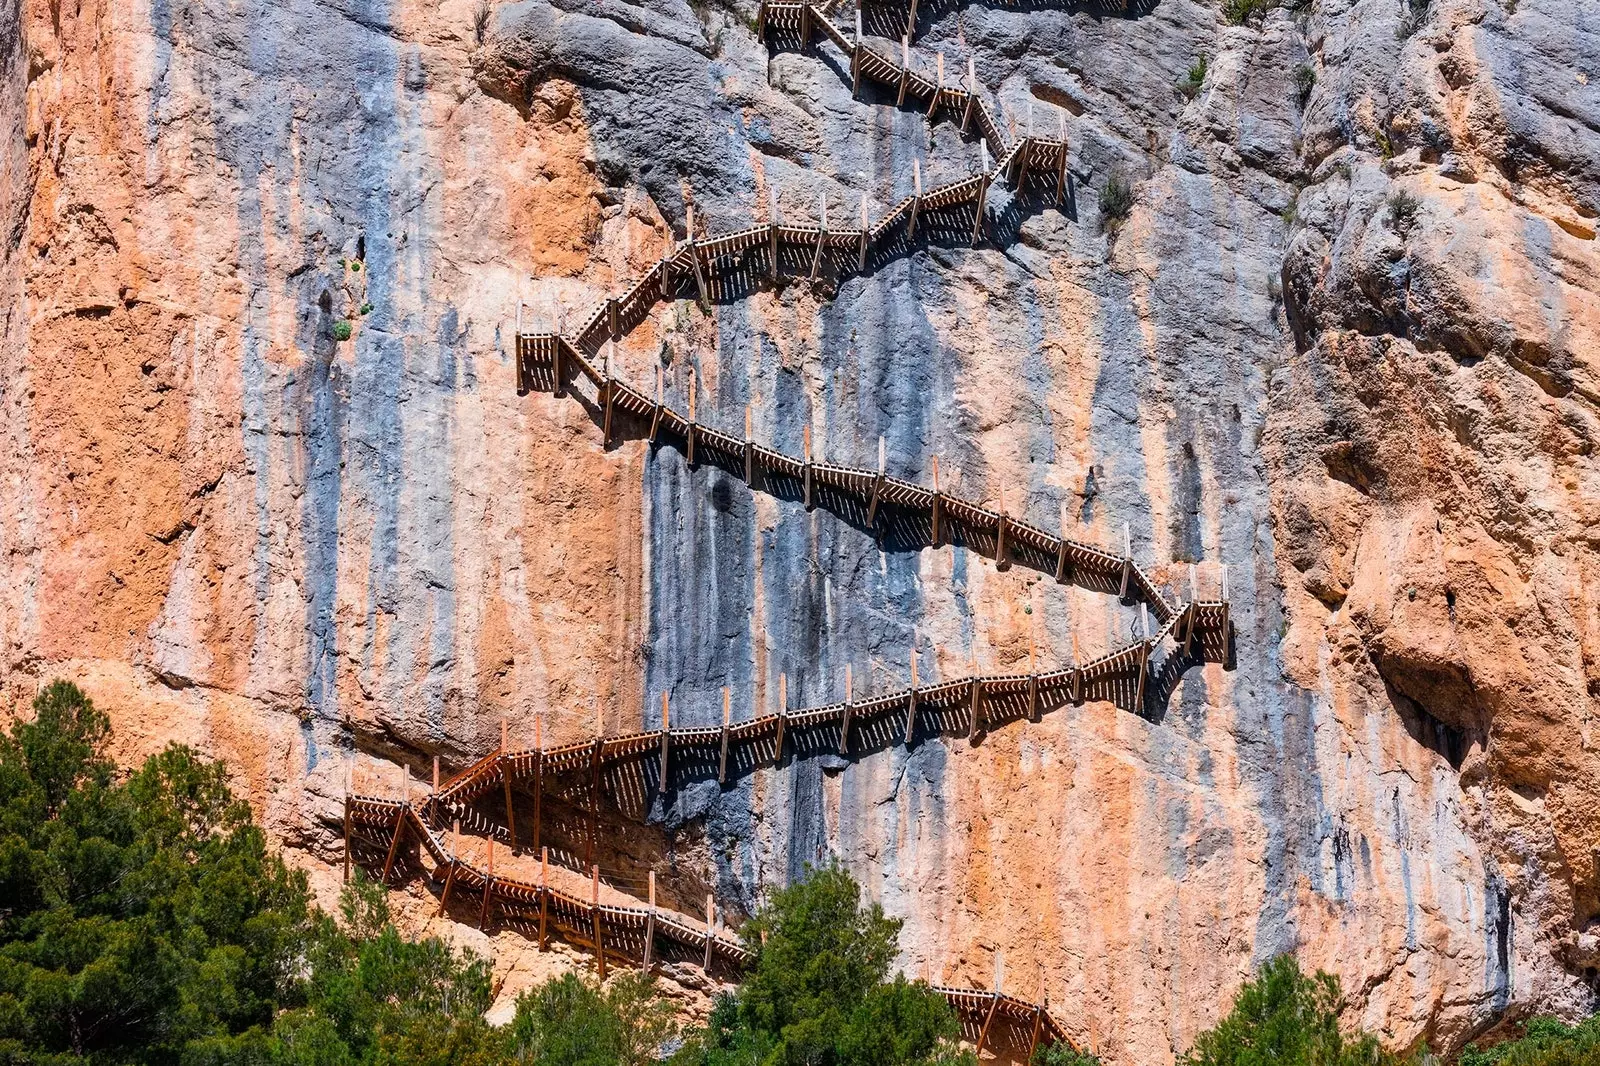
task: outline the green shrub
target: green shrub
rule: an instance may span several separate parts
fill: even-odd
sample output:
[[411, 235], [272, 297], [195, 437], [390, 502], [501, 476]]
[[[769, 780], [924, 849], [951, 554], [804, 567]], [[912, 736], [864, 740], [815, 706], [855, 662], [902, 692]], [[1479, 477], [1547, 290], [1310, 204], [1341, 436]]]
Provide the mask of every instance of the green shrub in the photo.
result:
[[333, 326], [333, 335], [335, 340], [341, 342], [349, 340], [352, 335], [353, 329], [352, 324], [347, 320], [337, 320]]
[[354, 259], [350, 261], [350, 269], [354, 272], [359, 272], [362, 268], [362, 262], [358, 259]]
[[1527, 1023], [1522, 1037], [1482, 1050], [1470, 1045], [1460, 1056], [1457, 1066], [1593, 1066], [1600, 1061], [1600, 1013], [1575, 1026], [1570, 1026], [1552, 1018], [1535, 1018]]
[[1241, 989], [1229, 1014], [1211, 1029], [1199, 1034], [1192, 1049], [1180, 1060], [1181, 1066], [1395, 1066], [1404, 1061], [1383, 1050], [1372, 1036], [1362, 1033], [1347, 1038], [1340, 1030], [1338, 1016], [1342, 1001], [1337, 977], [1321, 972], [1309, 976], [1302, 973], [1294, 956], [1285, 955], [1272, 959]]
[[1099, 192], [1098, 197], [1102, 229], [1114, 231], [1131, 213], [1134, 203], [1134, 194], [1132, 186], [1127, 177], [1119, 170], [1113, 170], [1108, 175]]
[[1100, 1060], [1095, 1056], [1077, 1051], [1068, 1045], [1062, 1043], [1039, 1048], [1035, 1053], [1031, 1061], [1031, 1066], [1100, 1066]]
[[361, 307], [359, 313], [363, 317], [370, 314], [374, 308], [370, 302], [364, 302]]
[[1400, 189], [1391, 194], [1387, 202], [1388, 221], [1395, 230], [1402, 233], [1409, 229], [1419, 213], [1421, 204], [1419, 199], [1407, 190]]
[[1304, 107], [1317, 81], [1317, 76], [1315, 67], [1309, 63], [1302, 63], [1295, 69], [1294, 76], [1297, 103], [1300, 107]]
[[1184, 81], [1179, 83], [1179, 90], [1187, 99], [1193, 99], [1199, 92], [1203, 85], [1208, 69], [1208, 61], [1205, 55], [1201, 54], [1190, 67]]
[[509, 1028], [509, 1049], [517, 1060], [548, 1066], [646, 1066], [659, 1060], [661, 1048], [676, 1032], [671, 1005], [656, 995], [652, 979], [637, 972], [620, 975], [604, 988], [596, 982], [569, 973], [523, 993], [517, 1000], [515, 1016]]
[[1223, 0], [1222, 13], [1225, 21], [1232, 25], [1240, 25], [1250, 22], [1258, 22], [1267, 12], [1283, 5], [1282, 0]]

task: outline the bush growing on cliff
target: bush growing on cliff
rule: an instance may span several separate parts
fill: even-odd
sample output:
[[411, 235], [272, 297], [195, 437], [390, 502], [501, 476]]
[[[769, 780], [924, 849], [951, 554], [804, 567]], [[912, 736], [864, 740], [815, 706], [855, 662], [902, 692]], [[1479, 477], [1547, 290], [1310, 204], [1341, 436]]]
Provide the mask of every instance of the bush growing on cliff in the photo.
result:
[[353, 332], [352, 324], [347, 320], [337, 320], [333, 326], [333, 336], [336, 341], [341, 342], [349, 340]]
[[1098, 199], [1102, 222], [1102, 228], [1109, 231], [1114, 231], [1130, 216], [1134, 203], [1134, 195], [1132, 186], [1127, 177], [1120, 170], [1113, 170], [1108, 175], [1099, 192]]
[[509, 1043], [513, 1057], [547, 1066], [645, 1066], [660, 1059], [660, 1050], [676, 1031], [671, 1006], [657, 996], [651, 979], [639, 973], [622, 974], [603, 989], [598, 983], [569, 973], [525, 993], [518, 999], [515, 1017], [510, 1026]]
[[1340, 1031], [1338, 1013], [1342, 1002], [1338, 978], [1320, 971], [1313, 975], [1303, 974], [1295, 957], [1286, 954], [1270, 961], [1241, 989], [1229, 1014], [1212, 1029], [1202, 1033], [1181, 1061], [1183, 1066], [1397, 1066], [1405, 1061], [1381, 1049], [1375, 1038], [1362, 1032], [1348, 1038]]
[[1552, 1018], [1535, 1018], [1528, 1023], [1522, 1037], [1482, 1050], [1471, 1046], [1459, 1056], [1458, 1066], [1595, 1066], [1600, 1063], [1600, 1013], [1576, 1026], [1570, 1026]]
[[955, 1045], [960, 1023], [946, 1000], [922, 983], [889, 976], [901, 922], [886, 917], [878, 904], [862, 907], [858, 885], [838, 867], [827, 867], [780, 892], [742, 928], [743, 943], [756, 957], [745, 981], [735, 993], [720, 1000], [706, 1028], [693, 1036], [674, 1061], [685, 1066], [732, 1066], [751, 1062], [816, 1066], [912, 1066], [958, 1063], [975, 1066], [975, 1058]]

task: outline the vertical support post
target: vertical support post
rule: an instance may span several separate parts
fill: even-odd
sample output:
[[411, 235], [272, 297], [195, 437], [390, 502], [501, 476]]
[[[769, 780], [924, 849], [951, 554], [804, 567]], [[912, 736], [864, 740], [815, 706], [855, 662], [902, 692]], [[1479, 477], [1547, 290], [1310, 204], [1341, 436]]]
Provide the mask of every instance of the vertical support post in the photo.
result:
[[533, 832], [532, 847], [538, 849], [541, 845], [542, 787], [543, 783], [544, 755], [542, 740], [542, 714], [536, 713], [534, 721], [534, 797]]
[[975, 745], [981, 731], [984, 716], [982, 682], [978, 674], [978, 665], [974, 656], [972, 664], [973, 675], [969, 681], [970, 703], [970, 716], [968, 742]]
[[979, 1033], [975, 1054], [981, 1061], [983, 1051], [987, 1043], [992, 1024], [996, 1016], [1001, 999], [1001, 994], [997, 988], [992, 994], [992, 999]]
[[927, 114], [928, 120], [933, 121], [942, 96], [944, 77], [944, 56], [941, 49], [936, 56], [936, 70], [935, 87]]
[[538, 937], [538, 946], [540, 952], [548, 951], [548, 911], [550, 895], [548, 880], [548, 847], [540, 847], [540, 911]]
[[826, 190], [821, 190], [819, 194], [819, 228], [817, 236], [817, 242], [810, 274], [810, 280], [815, 281], [818, 276], [822, 259], [828, 236], [827, 207]]
[[849, 738], [853, 707], [852, 674], [851, 667], [847, 664], [845, 668], [845, 700], [842, 714], [839, 752], [840, 756], [847, 756], [849, 749]]
[[1119, 598], [1126, 602], [1130, 590], [1133, 566], [1131, 555], [1131, 536], [1129, 524], [1124, 522], [1124, 545], [1123, 560]]
[[1016, 154], [1016, 170], [1014, 180], [1016, 190], [1020, 193], [1025, 185], [1027, 167], [1033, 146], [1033, 106], [1031, 95], [1026, 104], [1026, 134]]
[[620, 302], [616, 296], [612, 295], [607, 301], [607, 308], [609, 339], [613, 341], [621, 337], [620, 312]]
[[1221, 659], [1222, 663], [1227, 663], [1231, 620], [1231, 601], [1229, 593], [1228, 566], [1224, 563], [1221, 567], [1221, 584], [1222, 618], [1220, 630], [1221, 638]]
[[1035, 1009], [1035, 1014], [1031, 1037], [1026, 1061], [1032, 1062], [1036, 1053], [1042, 1033], [1044, 1010], [1043, 1005], [1037, 1005]]
[[589, 796], [589, 831], [586, 847], [586, 863], [593, 863], [598, 844], [599, 830], [599, 806], [604, 737], [602, 722], [592, 748]]
[[969, 55], [967, 67], [966, 84], [967, 97], [963, 112], [960, 128], [963, 135], [968, 131], [977, 96], [975, 73], [975, 60]]
[[688, 400], [687, 463], [692, 469], [695, 465], [695, 449], [697, 424], [696, 391], [696, 378], [694, 365], [687, 366], [688, 376]]
[[922, 196], [922, 185], [920, 171], [920, 160], [913, 158], [913, 197], [908, 222], [907, 240], [914, 239], [919, 216]]
[[564, 380], [563, 347], [564, 337], [559, 333], [551, 339], [552, 349], [553, 397], [560, 398], [565, 397]]
[[1030, 635], [1029, 664], [1029, 674], [1027, 694], [1028, 706], [1028, 718], [1030, 722], [1036, 723], [1040, 720], [1038, 696], [1039, 682], [1036, 659], [1036, 646]]
[[1067, 583], [1071, 577], [1069, 562], [1068, 513], [1068, 505], [1063, 501], [1060, 505], [1059, 524], [1059, 536], [1055, 575], [1056, 583]]
[[808, 48], [811, 30], [811, 5], [809, 0], [802, 0], [800, 23], [801, 49], [803, 51]]
[[1183, 652], [1186, 657], [1191, 653], [1192, 644], [1198, 620], [1197, 572], [1195, 564], [1189, 564], [1189, 582], [1190, 594], [1188, 612], [1188, 619], [1185, 629]]
[[910, 0], [909, 10], [905, 37], [909, 39], [915, 36], [915, 27], [917, 11], [917, 0]]
[[768, 5], [767, 0], [761, 0], [758, 11], [757, 30], [757, 38], [765, 44], [766, 38], [766, 34], [768, 10]]
[[874, 529], [881, 491], [886, 475], [886, 443], [884, 435], [880, 435], [879, 439], [877, 472], [870, 495], [867, 517], [867, 523], [869, 530]]
[[664, 378], [664, 369], [658, 365], [656, 369], [656, 386], [655, 401], [648, 439], [651, 445], [655, 444], [657, 440], [664, 410], [663, 398]]
[[725, 785], [727, 776], [727, 767], [729, 752], [731, 712], [731, 696], [729, 686], [723, 686], [723, 717], [720, 741], [719, 784]]
[[494, 880], [494, 841], [491, 836], [487, 841], [487, 870], [480, 908], [479, 921], [480, 930], [486, 930], [489, 916]]
[[937, 548], [942, 546], [941, 531], [941, 499], [939, 475], [939, 458], [935, 454], [932, 458], [932, 480], [931, 525], [930, 537], [932, 547]]
[[501, 716], [501, 734], [500, 757], [496, 760], [503, 784], [508, 832], [508, 845], [515, 854], [517, 842], [514, 814], [510, 760], [506, 757], [508, 749], [508, 726], [506, 718]]
[[744, 469], [744, 475], [747, 485], [755, 488], [755, 448], [753, 440], [753, 409], [752, 405], [747, 404], [745, 414]]
[[1003, 481], [998, 486], [998, 511], [997, 536], [995, 552], [995, 561], [997, 570], [1003, 571], [1009, 569], [1010, 564], [1006, 551], [1006, 536], [1008, 521], [1008, 517], [1005, 504]]
[[437, 915], [442, 917], [446, 914], [449, 900], [456, 874], [460, 864], [459, 852], [460, 836], [460, 820], [455, 820], [454, 827], [450, 864], [441, 896], [440, 904]]
[[522, 334], [522, 321], [523, 301], [519, 299], [517, 305], [513, 346], [518, 396], [525, 395], [530, 389], [528, 370], [521, 340]]
[[860, 65], [860, 57], [863, 46], [862, 39], [862, 15], [858, 5], [854, 20], [854, 47], [851, 53], [851, 83], [852, 99], [857, 98], [859, 91]]
[[902, 60], [898, 86], [896, 106], [900, 107], [904, 106], [909, 79], [909, 37], [903, 36], [901, 41], [902, 47]]
[[1065, 127], [1065, 111], [1058, 111], [1058, 137], [1060, 144], [1055, 199], [1056, 204], [1061, 204], [1064, 194], [1068, 160], [1068, 148]]
[[986, 198], [989, 185], [992, 179], [989, 167], [987, 145], [980, 138], [980, 156], [982, 164], [972, 231], [972, 244], [976, 247], [981, 239], [986, 207]]
[[709, 973], [711, 968], [713, 944], [715, 935], [714, 928], [715, 918], [714, 899], [713, 895], [708, 893], [706, 899], [706, 935], [703, 965], [703, 971]]
[[660, 794], [665, 795], [668, 789], [669, 756], [670, 742], [670, 716], [669, 693], [663, 690], [662, 697], [662, 724], [660, 750], [659, 780], [658, 784]]
[[1074, 632], [1072, 639], [1073, 668], [1072, 683], [1072, 698], [1074, 705], [1081, 705], [1083, 701], [1083, 669], [1079, 655], [1077, 636]]
[[810, 426], [806, 424], [803, 428], [803, 505], [806, 511], [813, 510], [812, 491], [813, 482], [811, 432]]
[[344, 833], [343, 878], [347, 882], [352, 878], [352, 841], [353, 825], [352, 802], [353, 780], [353, 762], [347, 758], [345, 764], [345, 779], [343, 825]]
[[768, 189], [769, 221], [768, 225], [770, 246], [769, 261], [769, 273], [772, 280], [776, 281], [779, 270], [779, 229], [781, 222], [779, 210], [779, 199], [777, 186], [769, 184]]
[[406, 823], [406, 811], [403, 805], [397, 812], [394, 831], [382, 874], [381, 883], [387, 884], [396, 859], [398, 847], [403, 836]]
[[659, 261], [657, 267], [660, 279], [661, 300], [666, 301], [672, 300], [671, 269], [670, 262], [671, 258], [670, 253]]
[[707, 285], [704, 271], [698, 253], [698, 249], [694, 231], [694, 211], [691, 205], [686, 211], [686, 243], [693, 267], [697, 288], [699, 302], [703, 308], [709, 308], [709, 303]]
[[1142, 715], [1151, 644], [1147, 606], [1141, 601], [1140, 613], [1142, 641], [1140, 647], [1138, 673], [1133, 711]]
[[906, 720], [904, 734], [904, 744], [909, 748], [913, 742], [915, 730], [918, 693], [918, 682], [917, 659], [915, 647], [913, 647], [910, 660], [910, 688], [908, 694]]
[[592, 874], [591, 914], [599, 977], [602, 982], [606, 979], [606, 968], [605, 949], [599, 901], [600, 876], [598, 866], [591, 866]]
[[648, 978], [652, 970], [653, 952], [657, 908], [656, 895], [656, 876], [654, 870], [649, 870], [648, 875], [648, 893], [649, 907], [646, 922], [645, 938], [643, 954], [643, 970]]
[[867, 194], [863, 192], [860, 205], [860, 236], [858, 250], [858, 272], [865, 272], [871, 235]]
[[787, 673], [781, 673], [780, 678], [777, 723], [774, 750], [774, 767], [781, 765], [783, 757], [784, 737], [787, 715]]
[[607, 342], [603, 368], [603, 397], [604, 407], [602, 431], [602, 448], [608, 448], [611, 441], [615, 392], [616, 386], [613, 369], [614, 354], [616, 342], [614, 338]]

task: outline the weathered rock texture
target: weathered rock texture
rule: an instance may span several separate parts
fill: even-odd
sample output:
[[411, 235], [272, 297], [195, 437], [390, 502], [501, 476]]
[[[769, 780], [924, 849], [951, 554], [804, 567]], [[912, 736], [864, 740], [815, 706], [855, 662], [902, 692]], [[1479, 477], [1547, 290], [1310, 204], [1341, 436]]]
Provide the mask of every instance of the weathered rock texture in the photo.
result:
[[[1436, 0], [1428, 11], [1379, 0], [1326, 0], [1240, 28], [1192, 0], [1163, 0], [1135, 14], [1051, 5], [922, 4], [916, 57], [966, 59], [1016, 122], [1030, 97], [1044, 134], [1065, 108], [1075, 176], [1070, 207], [1024, 217], [1000, 247], [926, 249], [836, 289], [797, 284], [703, 313], [680, 303], [628, 338], [621, 365], [641, 385], [663, 364], [675, 396], [697, 375], [702, 420], [736, 429], [753, 403], [758, 434], [796, 452], [806, 424], [823, 454], [869, 466], [882, 433], [893, 470], [915, 474], [940, 454], [949, 485], [1053, 523], [1063, 502], [1085, 534], [1112, 545], [1130, 522], [1137, 556], [1181, 592], [1192, 559], [1207, 593], [1230, 564], [1237, 667], [1198, 670], [1146, 718], [1100, 704], [995, 732], [980, 746], [930, 744], [834, 766], [819, 759], [677, 797], [656, 826], [619, 833], [603, 857], [620, 879], [656, 863], [688, 910], [710, 885], [734, 917], [809, 862], [839, 857], [905, 925], [905, 969], [985, 985], [1003, 951], [1007, 990], [1040, 999], [1115, 1064], [1163, 1064], [1214, 1018], [1255, 963], [1289, 948], [1343, 976], [1356, 1021], [1396, 1043], [1452, 1047], [1508, 1016], [1591, 1003], [1600, 959], [1600, 461], [1600, 253], [1600, 26], [1585, 0]], [[770, 54], [753, 36], [754, 4], [559, 2], [0, 1], [0, 201], [5, 301], [0, 366], [0, 669], [14, 709], [47, 677], [75, 677], [111, 712], [127, 759], [179, 738], [227, 759], [273, 833], [333, 891], [346, 757], [365, 788], [395, 791], [393, 762], [458, 764], [495, 747], [502, 714], [524, 742], [540, 712], [552, 742], [656, 720], [659, 691], [672, 691], [676, 725], [717, 722], [724, 684], [740, 708], [773, 706], [781, 672], [797, 705], [836, 697], [846, 663], [867, 684], [901, 682], [914, 648], [928, 677], [1067, 656], [1075, 635], [1085, 656], [1126, 639], [1135, 618], [1114, 600], [949, 550], [890, 554], [835, 517], [775, 501], [637, 442], [602, 451], [591, 417], [572, 400], [516, 395], [509, 351], [517, 301], [545, 326], [630, 283], [683, 229], [688, 204], [714, 233], [762, 218], [770, 183], [793, 218], [905, 196], [913, 157], [936, 183], [976, 164], [976, 145], [877, 95], [854, 101], [836, 52]], [[498, 957], [507, 995], [575, 957], [456, 930]], [[1122, 228], [1102, 227], [1097, 194], [1115, 170], [1133, 177], [1137, 204]], [[1192, 99], [1175, 88], [1202, 53], [1210, 69]]]

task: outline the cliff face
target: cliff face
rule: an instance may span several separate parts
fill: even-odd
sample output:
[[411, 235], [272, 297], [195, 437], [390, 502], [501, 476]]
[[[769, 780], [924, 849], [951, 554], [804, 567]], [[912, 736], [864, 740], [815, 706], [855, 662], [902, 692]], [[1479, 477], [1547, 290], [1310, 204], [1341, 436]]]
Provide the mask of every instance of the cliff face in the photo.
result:
[[[988, 986], [1002, 952], [1007, 990], [1039, 1000], [1114, 1063], [1165, 1063], [1217, 1014], [1256, 962], [1288, 948], [1344, 977], [1352, 1018], [1396, 1042], [1452, 1047], [1506, 1016], [1589, 1004], [1600, 964], [1600, 584], [1597, 342], [1600, 329], [1600, 25], [1582, 0], [1327, 1], [1233, 28], [1206, 4], [1167, 0], [1137, 12], [923, 3], [911, 59], [926, 74], [942, 49], [954, 85], [968, 55], [1000, 114], [1071, 143], [1069, 195], [1061, 209], [997, 202], [981, 247], [941, 241], [843, 282], [794, 283], [700, 311], [687, 301], [663, 309], [618, 346], [618, 371], [647, 392], [658, 365], [678, 406], [694, 376], [701, 421], [737, 433], [748, 404], [758, 439], [870, 468], [882, 435], [890, 472], [921, 478], [937, 454], [949, 490], [992, 503], [1117, 549], [1127, 522], [1138, 560], [1185, 598], [1190, 560], [1208, 597], [1229, 565], [1234, 667], [1197, 667], [1138, 716], [1101, 702], [993, 731], [980, 745], [929, 743], [844, 761], [821, 757], [675, 795], [653, 823], [606, 840], [602, 865], [629, 878], [653, 860], [685, 901], [713, 888], [733, 916], [810, 862], [836, 855], [905, 926], [907, 972]], [[517, 397], [510, 341], [520, 301], [528, 329], [570, 325], [642, 275], [687, 224], [716, 235], [765, 219], [772, 186], [786, 219], [854, 219], [863, 192], [877, 215], [909, 192], [913, 158], [931, 187], [978, 167], [977, 143], [874, 90], [852, 99], [849, 68], [829, 46], [771, 52], [754, 37], [755, 4], [233, 3], [0, 3], [0, 206], [5, 212], [0, 651], [13, 707], [52, 676], [75, 677], [110, 711], [128, 759], [178, 738], [227, 759], [270, 827], [331, 892], [347, 761], [364, 789], [396, 792], [394, 763], [459, 765], [542, 723], [547, 743], [659, 723], [659, 693], [671, 691], [674, 725], [720, 723], [723, 685], [740, 716], [775, 707], [781, 673], [793, 707], [838, 699], [849, 664], [859, 692], [903, 685], [914, 651], [925, 679], [1051, 664], [1125, 643], [1138, 616], [1109, 597], [950, 548], [897, 552], [824, 509], [808, 512], [638, 440], [602, 449], [593, 411], [546, 393]], [[507, 996], [562, 959], [448, 927], [498, 958]], [[896, 61], [905, 9], [867, 7], [867, 32]], [[1113, 173], [1130, 178], [1136, 202], [1120, 227], [1100, 207]], [[1191, 94], [1176, 88], [1202, 54], [1208, 67]]]

